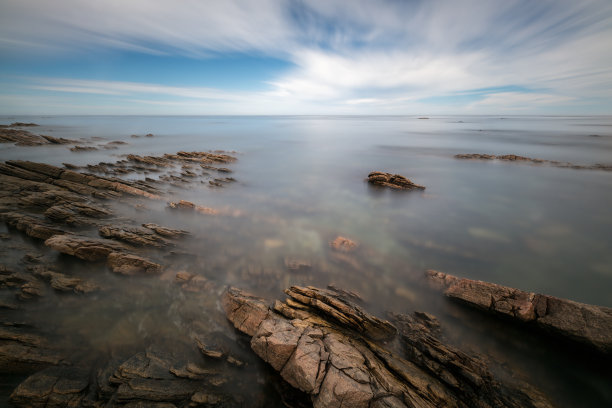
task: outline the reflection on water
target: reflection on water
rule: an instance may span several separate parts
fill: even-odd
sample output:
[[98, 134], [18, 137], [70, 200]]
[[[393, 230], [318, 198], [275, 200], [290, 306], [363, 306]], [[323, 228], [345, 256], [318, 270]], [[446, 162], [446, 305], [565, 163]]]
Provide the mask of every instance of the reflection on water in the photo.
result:
[[[412, 117], [32, 117], [4, 119], [2, 123], [20, 120], [42, 124], [33, 131], [60, 137], [127, 141], [119, 150], [72, 153], [65, 147], [28, 147], [0, 146], [0, 160], [24, 159], [57, 164], [84, 164], [119, 160], [122, 154], [153, 154], [220, 149], [237, 151], [238, 162], [231, 167], [238, 182], [216, 191], [201, 185], [173, 189], [172, 199], [185, 199], [209, 207], [239, 210], [235, 217], [169, 213], [162, 203], [148, 203], [144, 212], [116, 205], [116, 210], [129, 219], [189, 230], [192, 234], [181, 249], [186, 253], [165, 259], [174, 271], [189, 271], [213, 283], [200, 296], [181, 289], [172, 275], [153, 278], [113, 276], [104, 265], [90, 265], [55, 253], [32, 241], [50, 260], [61, 263], [64, 273], [89, 279], [106, 289], [88, 298], [51, 294], [21, 310], [23, 321], [57, 328], [56, 336], [70, 338], [76, 348], [99, 352], [152, 343], [161, 338], [187, 339], [215, 331], [231, 332], [218, 304], [219, 291], [229, 283], [275, 299], [282, 296], [282, 290], [292, 284], [324, 286], [332, 283], [363, 295], [371, 312], [424, 310], [440, 316], [452, 341], [494, 356], [541, 387], [560, 405], [612, 403], [612, 396], [606, 388], [609, 374], [571, 356], [564, 345], [549, 347], [549, 341], [448, 302], [421, 287], [420, 278], [425, 269], [437, 269], [456, 275], [611, 307], [612, 271], [612, 172], [583, 171], [525, 164], [455, 160], [454, 153], [514, 154], [583, 164], [612, 163], [612, 117], [433, 117], [425, 122]], [[363, 181], [372, 169], [399, 173], [428, 188], [423, 192], [395, 192], [373, 188]], [[328, 243], [341, 234], [359, 243], [358, 250], [350, 254], [334, 252]], [[3, 240], [3, 257], [16, 266], [20, 261]], [[259, 374], [263, 368], [256, 358], [246, 355], [252, 371]], [[26, 239], [15, 234], [12, 246]], [[152, 132], [153, 138], [129, 137]], [[288, 268], [292, 262], [305, 267]]]

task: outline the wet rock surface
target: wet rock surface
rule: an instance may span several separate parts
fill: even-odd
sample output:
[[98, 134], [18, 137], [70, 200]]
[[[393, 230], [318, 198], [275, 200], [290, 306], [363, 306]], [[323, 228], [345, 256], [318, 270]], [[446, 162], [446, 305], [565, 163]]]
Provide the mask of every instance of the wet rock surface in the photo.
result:
[[[0, 217], [8, 229], [0, 235], [0, 254], [12, 262], [0, 266], [0, 310], [4, 322], [0, 329], [0, 363], [5, 373], [16, 373], [10, 402], [15, 406], [160, 407], [236, 406], [259, 407], [358, 406], [500, 406], [535, 405], [537, 393], [517, 385], [499, 385], [482, 360], [447, 344], [434, 317], [425, 314], [393, 315], [385, 320], [367, 313], [356, 292], [336, 288], [291, 287], [284, 302], [271, 303], [232, 288], [219, 300], [226, 278], [273, 291], [295, 282], [310, 283], [317, 274], [326, 274], [331, 266], [344, 271], [338, 282], [359, 272], [373, 283], [385, 278], [371, 258], [372, 248], [326, 230], [313, 245], [330, 258], [323, 261], [311, 252], [295, 249], [290, 239], [277, 233], [278, 218], [265, 219], [275, 226], [260, 246], [271, 261], [265, 264], [238, 245], [227, 246], [227, 236], [238, 223], [249, 224], [252, 217], [226, 207], [208, 208], [188, 194], [196, 182], [211, 194], [224, 194], [208, 186], [231, 186], [235, 179], [225, 176], [235, 158], [226, 152], [211, 151], [154, 156], [118, 155], [118, 162], [60, 167], [14, 159], [0, 164]], [[248, 339], [233, 330], [220, 309], [219, 301], [233, 316], [232, 323], [252, 337]], [[118, 147], [121, 143], [96, 144], [101, 149]], [[207, 230], [190, 230], [195, 219]], [[245, 241], [253, 236], [246, 226]], [[363, 285], [349, 288], [361, 292]], [[264, 366], [258, 355], [271, 364]]]
[[441, 406], [518, 407], [546, 407], [550, 405], [543, 396], [526, 386], [507, 386], [497, 382], [485, 364], [480, 360], [443, 343], [438, 337], [438, 323], [433, 317], [423, 313], [416, 313], [412, 316], [394, 315], [395, 325], [368, 314], [338, 292], [328, 289], [292, 287], [286, 291], [290, 298], [270, 306], [267, 301], [235, 288], [229, 288], [223, 296], [223, 305], [228, 318], [238, 330], [252, 337], [250, 346], [256, 354], [271, 365], [292, 386], [310, 395], [314, 407], [437, 407]]
[[[82, 172], [82, 167], [69, 165], [64, 168], [35, 162], [12, 160], [0, 164], [0, 218], [9, 230], [2, 238], [1, 256], [12, 252], [9, 265], [0, 265], [0, 309], [4, 318], [18, 312], [25, 322], [13, 322], [9, 318], [0, 325], [0, 366], [4, 374], [24, 376], [24, 380], [15, 385], [9, 399], [13, 407], [191, 407], [280, 406], [281, 398], [254, 385], [268, 378], [248, 367], [256, 358], [246, 355], [214, 320], [225, 322], [224, 316], [209, 305], [204, 316], [200, 304], [194, 317], [180, 307], [183, 302], [215, 302], [219, 290], [215, 283], [196, 272], [176, 273], [178, 285], [171, 281], [170, 292], [177, 286], [180, 291], [169, 310], [151, 311], [151, 321], [133, 315], [142, 299], [132, 301], [131, 296], [151, 296], [152, 278], [163, 284], [167, 263], [170, 270], [184, 265], [185, 255], [168, 256], [171, 252], [179, 254], [185, 240], [194, 238], [189, 231], [151, 222], [147, 202], [153, 202], [165, 195], [170, 183], [160, 179], [128, 180]], [[119, 280], [127, 281], [130, 308], [124, 315], [111, 313], [118, 320], [109, 333], [101, 333], [85, 341], [77, 333], [97, 330], [97, 324], [108, 324], [105, 308], [116, 309], [126, 303], [113, 304], [123, 284]], [[219, 152], [173, 154], [163, 159], [171, 170], [175, 165], [230, 163], [236, 159]], [[151, 329], [158, 315], [177, 314], [172, 321], [176, 326]], [[120, 218], [121, 205], [143, 208], [136, 219]], [[56, 321], [44, 322], [50, 308], [52, 316], [70, 327], [56, 326]], [[191, 209], [213, 215], [216, 210], [195, 206]], [[143, 282], [141, 289], [134, 290], [132, 280]], [[210, 335], [212, 328], [223, 334], [213, 339]], [[95, 308], [96, 315], [90, 315], [91, 305], [106, 304]], [[160, 208], [165, 218], [173, 215]], [[40, 323], [49, 331], [37, 329]], [[75, 323], [83, 318], [88, 323]], [[114, 278], [108, 280], [108, 270]]]
[[429, 270], [426, 274], [426, 279], [432, 287], [442, 291], [447, 297], [461, 301], [475, 307], [522, 322], [531, 324], [555, 334], [588, 346], [606, 354], [612, 354], [612, 309], [604, 307], [585, 304], [551, 296], [533, 293], [486, 282], [460, 278], [437, 271]]
[[49, 144], [74, 144], [83, 143], [80, 141], [62, 138], [57, 138], [45, 135], [39, 135], [23, 129], [23, 127], [35, 127], [39, 125], [32, 123], [28, 123], [16, 122], [9, 125], [0, 125], [0, 143], [13, 143], [18, 146], [39, 146]]
[[331, 248], [336, 251], [343, 252], [350, 252], [354, 250], [358, 247], [358, 243], [346, 237], [339, 236], [329, 243]]
[[412, 190], [414, 189], [423, 190], [426, 188], [424, 186], [413, 183], [411, 180], [401, 175], [388, 173], [377, 171], [372, 171], [368, 176], [367, 181], [371, 184], [378, 186], [386, 187], [397, 190]]
[[612, 164], [603, 164], [583, 165], [567, 162], [563, 162], [552, 160], [547, 160], [543, 159], [526, 157], [512, 154], [500, 155], [473, 153], [467, 154], [458, 154], [453, 157], [458, 159], [469, 160], [497, 160], [511, 162], [520, 162], [540, 165], [544, 164], [562, 168], [569, 168], [579, 170], [595, 170], [612, 171]]

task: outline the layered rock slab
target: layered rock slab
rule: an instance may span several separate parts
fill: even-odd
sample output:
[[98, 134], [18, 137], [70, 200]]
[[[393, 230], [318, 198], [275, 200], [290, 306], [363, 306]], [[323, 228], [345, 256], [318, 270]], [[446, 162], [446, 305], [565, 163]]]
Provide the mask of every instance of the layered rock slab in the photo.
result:
[[522, 322], [533, 324], [552, 333], [583, 344], [606, 354], [612, 354], [612, 308], [590, 305], [552, 296], [528, 292], [492, 283], [456, 277], [439, 271], [430, 270], [426, 272], [426, 280], [434, 288], [442, 291], [447, 297], [461, 301], [472, 306]]
[[413, 182], [409, 179], [401, 175], [388, 173], [378, 171], [374, 171], [369, 173], [367, 181], [371, 184], [379, 186], [386, 187], [397, 190], [414, 190], [412, 189], [424, 190], [426, 186], [419, 185]]
[[289, 384], [310, 395], [314, 408], [331, 407], [438, 407], [442, 406], [463, 407], [548, 407], [548, 403], [541, 395], [501, 385], [493, 377], [483, 363], [446, 345], [436, 338], [429, 326], [434, 327], [435, 323], [418, 323], [428, 328], [415, 337], [410, 318], [399, 319], [400, 337], [410, 352], [403, 354], [382, 339], [397, 341], [396, 326], [370, 315], [335, 291], [315, 288], [292, 287], [286, 291], [291, 297], [284, 302], [277, 301], [272, 308], [265, 300], [235, 288], [229, 288], [224, 294], [222, 303], [228, 318], [237, 329], [251, 336], [251, 347], [255, 353], [271, 365]]

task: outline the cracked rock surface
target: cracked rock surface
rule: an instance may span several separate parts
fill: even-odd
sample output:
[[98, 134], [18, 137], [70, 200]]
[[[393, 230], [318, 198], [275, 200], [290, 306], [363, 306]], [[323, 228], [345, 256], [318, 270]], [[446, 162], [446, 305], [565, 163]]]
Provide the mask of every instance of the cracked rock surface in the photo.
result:
[[423, 313], [416, 313], [412, 316], [394, 315], [395, 325], [369, 314], [335, 290], [293, 286], [285, 292], [290, 296], [285, 302], [276, 301], [272, 307], [267, 301], [236, 288], [228, 288], [224, 294], [222, 302], [228, 318], [237, 329], [250, 336], [252, 350], [275, 369], [292, 386], [310, 395], [314, 407], [450, 407], [549, 407], [549, 403], [540, 393], [523, 384], [512, 386], [500, 384], [493, 376], [483, 361], [445, 344], [439, 337], [439, 325], [434, 317]]
[[612, 308], [590, 305], [546, 295], [528, 292], [492, 283], [456, 277], [439, 271], [430, 270], [426, 272], [426, 280], [433, 288], [442, 290], [447, 297], [461, 301], [475, 307], [511, 318], [523, 322], [529, 323], [555, 334], [586, 345], [608, 355], [612, 353]]

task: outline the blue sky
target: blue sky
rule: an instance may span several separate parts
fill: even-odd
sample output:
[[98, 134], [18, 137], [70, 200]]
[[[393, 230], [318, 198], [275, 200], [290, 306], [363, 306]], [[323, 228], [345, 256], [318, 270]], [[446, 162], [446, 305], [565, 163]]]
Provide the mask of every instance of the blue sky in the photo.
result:
[[612, 0], [453, 0], [342, 0], [98, 0], [0, 0], [0, 114], [413, 114], [612, 114]]

